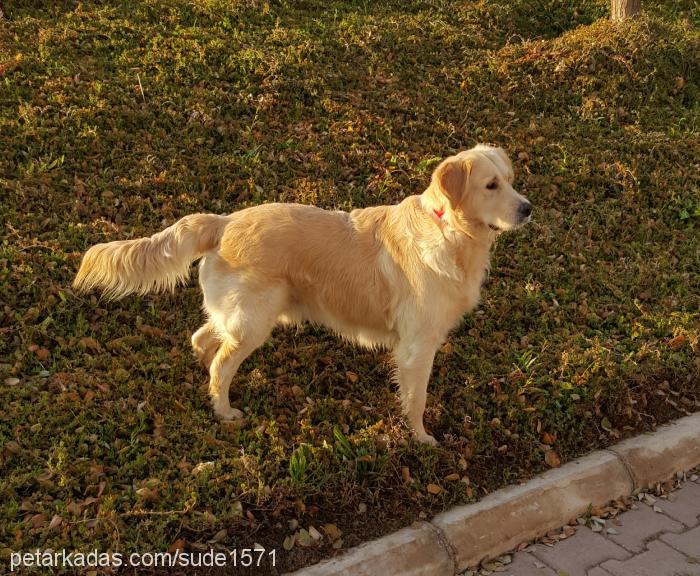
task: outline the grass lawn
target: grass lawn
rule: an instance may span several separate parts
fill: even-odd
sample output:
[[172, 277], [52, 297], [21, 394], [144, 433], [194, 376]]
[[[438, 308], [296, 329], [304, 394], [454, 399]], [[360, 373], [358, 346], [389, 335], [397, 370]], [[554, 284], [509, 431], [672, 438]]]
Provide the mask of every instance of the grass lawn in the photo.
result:
[[[0, 564], [15, 550], [56, 549], [133, 552], [263, 545], [277, 549], [277, 571], [291, 570], [513, 482], [700, 408], [700, 137], [700, 11], [693, 0], [645, 1], [645, 18], [618, 25], [607, 20], [607, 0], [341, 1], [182, 0], [60, 1], [3, 2], [0, 36]], [[425, 424], [441, 443], [435, 449], [411, 441], [389, 382], [389, 355], [353, 348], [316, 326], [280, 331], [245, 363], [232, 385], [232, 403], [248, 412], [244, 424], [222, 424], [214, 418], [205, 392], [207, 375], [192, 358], [188, 337], [203, 321], [196, 281], [170, 295], [129, 297], [115, 304], [74, 294], [69, 286], [83, 251], [93, 243], [149, 235], [191, 212], [227, 212], [268, 201], [300, 202], [341, 209], [391, 203], [423, 190], [438, 159], [480, 141], [501, 144], [515, 161], [517, 187], [536, 205], [532, 224], [498, 240], [481, 308], [465, 320], [436, 357]], [[307, 538], [312, 525], [323, 538]]]

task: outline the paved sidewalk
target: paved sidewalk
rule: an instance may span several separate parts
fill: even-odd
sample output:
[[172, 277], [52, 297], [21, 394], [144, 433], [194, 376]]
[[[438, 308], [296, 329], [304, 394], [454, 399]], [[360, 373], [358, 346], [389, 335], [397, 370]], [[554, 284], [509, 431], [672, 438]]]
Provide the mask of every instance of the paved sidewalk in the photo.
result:
[[[664, 498], [646, 498], [647, 503], [635, 501], [632, 508], [598, 526], [595, 531], [580, 525], [574, 534], [552, 546], [537, 544], [513, 555], [509, 564], [494, 567], [493, 573], [509, 576], [700, 576], [700, 479], [695, 474], [685, 484]], [[472, 574], [486, 574], [491, 571], [482, 568]]]

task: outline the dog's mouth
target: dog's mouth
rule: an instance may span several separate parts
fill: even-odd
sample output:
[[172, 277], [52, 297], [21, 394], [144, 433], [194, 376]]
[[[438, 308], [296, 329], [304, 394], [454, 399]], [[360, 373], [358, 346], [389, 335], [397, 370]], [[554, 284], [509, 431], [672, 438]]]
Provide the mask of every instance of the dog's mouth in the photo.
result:
[[500, 233], [506, 231], [511, 231], [516, 230], [520, 228], [531, 221], [532, 217], [528, 215], [515, 224], [508, 224], [505, 228], [497, 226], [497, 225], [489, 223], [487, 224], [490, 229], [495, 232]]

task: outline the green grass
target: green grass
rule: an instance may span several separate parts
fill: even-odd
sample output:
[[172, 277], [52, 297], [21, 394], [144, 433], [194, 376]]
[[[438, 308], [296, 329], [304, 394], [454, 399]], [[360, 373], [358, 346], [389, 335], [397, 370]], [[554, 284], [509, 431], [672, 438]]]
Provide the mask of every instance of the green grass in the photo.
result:
[[[145, 0], [138, 2], [18, 2], [6, 4], [0, 28], [0, 295], [0, 562], [13, 550], [56, 549], [139, 551], [207, 547], [214, 534], [228, 548], [259, 543], [278, 549], [278, 566], [289, 570], [458, 503], [476, 500], [492, 490], [543, 471], [549, 446], [564, 461], [698, 409], [700, 400], [699, 305], [699, 11], [692, 1], [645, 2], [645, 18], [622, 24], [610, 23], [604, 1], [265, 2]], [[388, 355], [352, 348], [318, 327], [280, 331], [245, 363], [232, 386], [232, 403], [248, 411], [242, 426], [217, 423], [205, 395], [206, 374], [190, 356], [189, 335], [203, 322], [195, 281], [171, 295], [131, 297], [115, 304], [75, 295], [69, 287], [81, 254], [92, 243], [148, 235], [192, 211], [228, 212], [265, 201], [301, 202], [342, 209], [395, 202], [424, 188], [438, 159], [481, 141], [498, 143], [516, 160], [516, 186], [535, 203], [534, 221], [521, 232], [499, 238], [481, 311], [466, 318], [435, 361], [426, 416], [427, 427], [442, 443], [434, 449], [411, 442], [395, 401]], [[312, 525], [324, 534], [322, 541], [284, 551], [283, 541]], [[330, 523], [342, 531], [342, 542], [321, 530]], [[431, 482], [443, 488], [436, 496], [426, 490]]]

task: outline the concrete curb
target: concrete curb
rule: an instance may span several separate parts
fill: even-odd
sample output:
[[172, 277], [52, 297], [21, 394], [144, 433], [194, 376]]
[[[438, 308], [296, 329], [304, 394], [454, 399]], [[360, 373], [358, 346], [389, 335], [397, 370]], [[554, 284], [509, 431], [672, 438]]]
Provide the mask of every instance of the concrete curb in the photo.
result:
[[428, 522], [416, 522], [411, 526], [370, 542], [365, 543], [336, 558], [315, 565], [294, 574], [309, 576], [359, 576], [400, 574], [404, 576], [416, 576], [452, 574], [454, 564], [449, 549], [444, 543], [437, 529]]
[[585, 512], [589, 505], [601, 506], [612, 500], [631, 493], [634, 486], [624, 466], [616, 456], [607, 452], [598, 452], [571, 462], [557, 469], [551, 470], [523, 485], [509, 487], [493, 493], [474, 505], [460, 506], [436, 516], [432, 522], [443, 531], [454, 550], [457, 570], [462, 570], [478, 564], [483, 560], [517, 547], [520, 543], [537, 537], [564, 524]]
[[700, 412], [678, 420], [670, 425], [661, 427], [655, 432], [628, 439], [608, 449], [619, 457], [626, 466], [634, 484], [634, 489], [638, 490], [668, 479], [676, 472], [692, 469], [700, 463]]
[[341, 555], [296, 572], [292, 576], [451, 576], [483, 561], [510, 551], [520, 543], [543, 535], [585, 513], [590, 505], [600, 505], [653, 484], [667, 480], [677, 472], [688, 470], [700, 464], [700, 412], [661, 427], [657, 431], [624, 441], [606, 450], [601, 450], [543, 474], [524, 484], [499, 490], [474, 504], [459, 506], [438, 515], [430, 522], [421, 522], [352, 549]]

